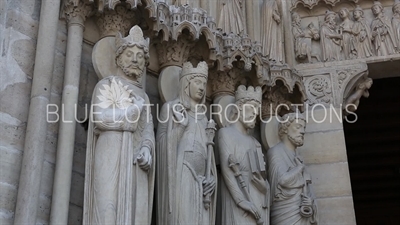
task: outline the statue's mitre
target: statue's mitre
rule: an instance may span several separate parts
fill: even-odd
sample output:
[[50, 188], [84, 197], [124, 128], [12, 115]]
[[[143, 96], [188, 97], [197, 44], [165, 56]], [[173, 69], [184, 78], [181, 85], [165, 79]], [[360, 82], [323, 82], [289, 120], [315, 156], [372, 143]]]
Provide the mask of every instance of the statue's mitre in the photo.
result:
[[203, 61], [198, 63], [197, 67], [193, 67], [193, 65], [189, 62], [185, 62], [183, 65], [182, 70], [180, 75], [180, 79], [188, 75], [197, 75], [205, 77], [207, 80], [208, 76], [208, 66], [206, 62]]
[[261, 87], [257, 86], [255, 89], [253, 86], [249, 86], [246, 90], [246, 88], [244, 85], [240, 85], [237, 90], [235, 95], [236, 101], [242, 100], [243, 99], [249, 101], [253, 100], [256, 101], [261, 104], [262, 100], [262, 91]]
[[144, 47], [148, 48], [149, 46], [149, 42], [144, 37], [142, 29], [138, 26], [136, 25], [130, 29], [129, 34], [127, 37], [123, 38], [121, 33], [119, 32], [117, 33], [116, 38], [116, 48], [117, 50], [121, 48], [119, 47], [126, 46], [131, 46], [136, 45], [140, 47]]

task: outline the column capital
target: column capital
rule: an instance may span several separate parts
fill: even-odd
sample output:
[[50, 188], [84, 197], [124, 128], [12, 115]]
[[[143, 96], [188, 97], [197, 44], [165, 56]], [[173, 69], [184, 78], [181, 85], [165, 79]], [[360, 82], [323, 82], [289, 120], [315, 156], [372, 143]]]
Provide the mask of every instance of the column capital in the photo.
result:
[[92, 9], [92, 5], [90, 5], [83, 1], [79, 0], [66, 0], [63, 5], [62, 8], [62, 12], [61, 16], [67, 20], [68, 26], [77, 25], [84, 27], [84, 23], [87, 18], [91, 13], [93, 11]]

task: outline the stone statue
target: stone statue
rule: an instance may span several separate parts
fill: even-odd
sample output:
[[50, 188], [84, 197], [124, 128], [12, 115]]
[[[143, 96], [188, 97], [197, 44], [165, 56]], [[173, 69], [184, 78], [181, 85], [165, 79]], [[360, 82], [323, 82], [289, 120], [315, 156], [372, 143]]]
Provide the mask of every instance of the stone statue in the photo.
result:
[[371, 87], [373, 83], [373, 80], [370, 78], [368, 78], [363, 81], [359, 83], [353, 93], [348, 97], [343, 106], [346, 110], [346, 112], [352, 112], [356, 111], [359, 105], [360, 99], [362, 96], [366, 98], [370, 97], [369, 96], [369, 91], [368, 91]]
[[342, 48], [344, 56], [344, 59], [353, 59], [357, 57], [357, 54], [355, 46], [353, 34], [352, 30], [354, 23], [349, 17], [350, 14], [348, 9], [347, 8], [343, 8], [339, 10], [339, 15], [342, 20], [342, 22], [339, 26], [339, 33], [342, 34]]
[[311, 40], [319, 40], [320, 36], [319, 37], [319, 32], [312, 22], [309, 24], [306, 30], [301, 29], [301, 19], [299, 14], [293, 11], [292, 16], [292, 32], [294, 37], [295, 43], [295, 50], [296, 58], [300, 60], [303, 60], [307, 58], [309, 63], [311, 63], [311, 58], [314, 57], [319, 61], [320, 61], [320, 59], [318, 55], [312, 53], [311, 48]]
[[282, 141], [267, 151], [268, 179], [271, 186], [271, 225], [292, 225], [317, 224], [317, 209], [308, 187], [311, 182], [311, 176], [304, 171], [304, 165], [301, 159], [297, 156], [296, 148], [303, 145], [306, 121], [301, 115], [294, 113], [290, 113], [283, 116], [279, 125], [279, 136]]
[[240, 85], [236, 92], [236, 108], [234, 112], [233, 120], [239, 119], [229, 126], [219, 130], [218, 139], [221, 171], [223, 178], [221, 189], [222, 209], [222, 220], [219, 224], [239, 225], [244, 224], [259, 224], [269, 225], [269, 184], [266, 178], [266, 174], [264, 158], [262, 151], [261, 145], [255, 138], [248, 134], [248, 130], [254, 128], [259, 110], [261, 106], [261, 99], [262, 91], [260, 87], [254, 88], [250, 86], [246, 91], [245, 85]]
[[364, 13], [363, 9], [359, 6], [357, 5], [353, 12], [353, 16], [355, 20], [354, 24], [352, 28], [352, 32], [354, 36], [354, 40], [358, 58], [364, 58], [373, 56], [373, 53], [371, 45], [372, 41], [371, 38], [371, 31], [364, 18]]
[[397, 45], [392, 27], [390, 20], [385, 16], [383, 11], [383, 7], [379, 1], [375, 1], [371, 9], [375, 17], [371, 24], [372, 38], [373, 43], [377, 56], [383, 56], [390, 55], [396, 53]]
[[218, 27], [222, 29], [224, 33], [228, 34], [233, 33], [237, 35], [247, 33], [246, 31], [245, 18], [242, 10], [243, 0], [221, 0], [222, 2], [222, 6], [221, 13], [219, 18]]
[[263, 55], [268, 57], [269, 61], [273, 61], [281, 63], [284, 61], [283, 35], [282, 31], [281, 16], [278, 5], [276, 0], [264, 0], [262, 8], [262, 16], [261, 20], [262, 32], [262, 37]]
[[[216, 170], [214, 156], [207, 154], [207, 138], [206, 134], [207, 122], [204, 105], [206, 96], [206, 86], [208, 74], [208, 65], [204, 62], [198, 63], [197, 68], [192, 66], [191, 62], [185, 62], [180, 75], [180, 87], [179, 96], [174, 100], [165, 103], [161, 109], [157, 134], [157, 157], [158, 155], [157, 180], [158, 185], [157, 198], [158, 224], [215, 224], [216, 196]], [[208, 207], [203, 200], [208, 194], [211, 198]], [[210, 174], [210, 178], [206, 179], [206, 174]], [[206, 165], [208, 160], [211, 165]], [[211, 156], [211, 161], [207, 158]]]
[[400, 1], [398, 0], [396, 0], [396, 1], [393, 6], [392, 10], [393, 10], [392, 24], [394, 31], [394, 35], [396, 39], [397, 42], [396, 42], [398, 49], [397, 49], [400, 53]]
[[94, 90], [92, 101], [92, 110], [88, 133], [85, 182], [85, 188], [83, 224], [150, 224], [151, 220], [155, 170], [154, 161], [155, 146], [154, 139], [153, 123], [149, 108], [144, 105], [149, 104], [149, 100], [141, 85], [141, 79], [149, 59], [149, 43], [144, 39], [141, 27], [135, 26], [130, 31], [128, 36], [124, 39], [119, 32], [116, 37], [116, 64], [124, 72], [117, 76], [111, 75], [99, 81]]
[[330, 61], [341, 60], [340, 52], [341, 50], [341, 40], [343, 39], [342, 35], [337, 32], [336, 23], [335, 21], [336, 17], [336, 13], [333, 12], [328, 10], [325, 16], [324, 23], [321, 28], [321, 35], [322, 55], [323, 61]]

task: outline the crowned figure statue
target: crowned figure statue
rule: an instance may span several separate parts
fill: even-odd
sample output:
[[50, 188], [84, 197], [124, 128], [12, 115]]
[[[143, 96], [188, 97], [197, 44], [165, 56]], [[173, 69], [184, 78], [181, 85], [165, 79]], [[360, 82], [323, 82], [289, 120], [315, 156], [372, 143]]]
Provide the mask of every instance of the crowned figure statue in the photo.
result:
[[[196, 68], [189, 61], [183, 64], [179, 79], [179, 93], [176, 99], [165, 103], [161, 109], [157, 133], [157, 214], [158, 224], [215, 224], [216, 194], [216, 170], [214, 157], [211, 154], [210, 165], [207, 167], [207, 145], [208, 141], [206, 133], [207, 123], [205, 112], [206, 87], [208, 74], [208, 67], [206, 62], [199, 62]], [[204, 200], [205, 196], [210, 196], [210, 200], [207, 205]], [[206, 173], [211, 175], [207, 178]]]
[[89, 125], [86, 161], [83, 224], [151, 224], [155, 168], [155, 149], [153, 124], [149, 106], [149, 100], [141, 85], [141, 80], [149, 60], [149, 43], [144, 39], [142, 29], [138, 26], [134, 26], [130, 31], [128, 36], [124, 38], [119, 32], [115, 38], [116, 52], [116, 64], [120, 70], [115, 74], [111, 74], [99, 81], [95, 87], [92, 99], [92, 107]]
[[261, 145], [248, 131], [254, 128], [257, 120], [257, 116], [260, 111], [262, 94], [261, 87], [254, 88], [251, 86], [247, 88], [242, 84], [236, 91], [236, 100], [234, 109], [230, 120], [235, 121], [230, 126], [220, 129], [218, 133], [218, 141], [222, 179], [221, 186], [221, 199], [222, 211], [221, 220], [218, 224], [240, 225], [244, 224], [248, 225], [252, 224], [265, 225], [269, 225], [269, 200], [270, 194], [266, 171], [264, 158]]

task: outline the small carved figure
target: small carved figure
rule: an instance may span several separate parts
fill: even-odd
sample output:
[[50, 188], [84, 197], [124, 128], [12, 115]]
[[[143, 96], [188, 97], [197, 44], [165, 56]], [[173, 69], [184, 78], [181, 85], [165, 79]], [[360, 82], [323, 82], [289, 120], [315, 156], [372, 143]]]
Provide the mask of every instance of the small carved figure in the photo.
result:
[[244, 85], [240, 85], [236, 92], [236, 106], [233, 111], [233, 117], [236, 122], [225, 128], [220, 129], [218, 135], [218, 141], [220, 157], [220, 163], [223, 180], [221, 188], [222, 210], [221, 216], [223, 220], [218, 224], [243, 225], [241, 224], [269, 225], [269, 184], [266, 178], [265, 164], [263, 155], [261, 145], [255, 138], [248, 134], [248, 130], [254, 128], [256, 120], [261, 104], [261, 99], [262, 91], [260, 87], [254, 88], [250, 86], [247, 90]]
[[297, 154], [296, 148], [302, 146], [304, 141], [304, 135], [306, 123], [305, 119], [301, 115], [294, 113], [284, 114], [279, 125], [279, 136], [282, 141], [267, 151], [268, 179], [271, 186], [271, 225], [292, 225], [317, 224], [317, 208], [312, 197], [308, 186], [311, 182], [311, 176], [304, 171], [305, 166]]
[[[206, 90], [208, 74], [208, 67], [205, 61], [198, 63], [197, 68], [192, 66], [191, 62], [185, 62], [180, 75], [180, 87], [179, 96], [175, 99], [165, 103], [161, 109], [157, 133], [157, 151], [158, 157], [157, 180], [158, 184], [157, 197], [158, 224], [215, 224], [216, 196], [216, 170], [215, 161], [213, 155], [208, 155], [207, 144], [209, 141], [206, 133], [207, 121], [204, 110], [204, 105], [206, 97]], [[205, 195], [210, 197], [206, 204], [204, 200]]]
[[324, 23], [321, 28], [321, 37], [322, 53], [322, 57], [323, 61], [330, 61], [341, 60], [340, 52], [341, 50], [341, 41], [343, 38], [343, 36], [337, 32], [336, 23], [335, 21], [336, 17], [336, 13], [333, 12], [328, 10], [325, 16]]
[[400, 1], [398, 0], [396, 0], [396, 1], [393, 6], [392, 10], [393, 10], [392, 24], [394, 31], [394, 35], [396, 39], [397, 42], [396, 42], [398, 49], [397, 49], [400, 53]]
[[224, 33], [228, 34], [233, 33], [237, 35], [246, 33], [245, 17], [244, 17], [242, 9], [243, 1], [244, 0], [222, 0], [222, 8], [219, 20], [218, 27], [222, 29]]
[[354, 35], [355, 44], [358, 58], [364, 58], [373, 56], [373, 53], [371, 45], [372, 41], [371, 38], [371, 31], [364, 18], [364, 13], [363, 9], [359, 6], [357, 4], [357, 6], [353, 12], [353, 16], [355, 20], [354, 24], [352, 28], [352, 31]]
[[295, 12], [293, 13], [292, 14], [292, 32], [294, 36], [295, 42], [295, 50], [296, 58], [300, 60], [303, 60], [307, 58], [309, 63], [311, 63], [311, 58], [314, 57], [319, 61], [321, 60], [317, 54], [313, 54], [311, 50], [311, 40], [319, 40], [319, 37], [320, 38], [318, 29], [315, 27], [313, 23], [309, 24], [306, 30], [301, 29], [301, 19], [299, 14]]
[[84, 208], [83, 224], [150, 224], [151, 222], [155, 170], [154, 161], [155, 146], [154, 139], [153, 123], [149, 108], [144, 105], [150, 103], [148, 98], [141, 85], [141, 78], [149, 59], [149, 43], [144, 39], [142, 29], [138, 26], [134, 26], [126, 38], [122, 38], [119, 32], [116, 37], [116, 64], [124, 72], [118, 76], [111, 75], [99, 81], [94, 90], [92, 101], [93, 109], [89, 123], [86, 164]]
[[282, 30], [281, 15], [279, 9], [278, 4], [276, 0], [264, 0], [262, 8], [262, 19], [261, 23], [262, 29], [262, 36], [263, 55], [268, 57], [269, 61], [272, 61], [280, 63], [284, 61], [283, 36]]
[[397, 49], [397, 45], [392, 27], [390, 20], [384, 14], [383, 6], [379, 1], [375, 1], [371, 9], [375, 17], [371, 25], [372, 39], [377, 56], [383, 56], [390, 55], [395, 53]]
[[349, 17], [349, 11], [347, 8], [344, 8], [340, 9], [339, 14], [340, 18], [344, 21], [339, 25], [339, 33], [342, 34], [342, 42], [341, 40], [342, 46], [341, 44], [344, 56], [344, 59], [353, 59], [357, 57], [357, 54], [354, 41], [352, 29], [354, 23]]
[[368, 78], [366, 79], [357, 85], [357, 87], [353, 93], [348, 97], [344, 105], [343, 106], [346, 110], [348, 112], [352, 112], [356, 111], [359, 105], [360, 98], [363, 96], [363, 97], [368, 98], [369, 96], [369, 91], [368, 91], [371, 87], [373, 83], [373, 80], [370, 78]]

